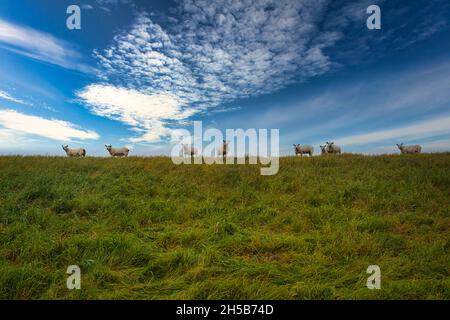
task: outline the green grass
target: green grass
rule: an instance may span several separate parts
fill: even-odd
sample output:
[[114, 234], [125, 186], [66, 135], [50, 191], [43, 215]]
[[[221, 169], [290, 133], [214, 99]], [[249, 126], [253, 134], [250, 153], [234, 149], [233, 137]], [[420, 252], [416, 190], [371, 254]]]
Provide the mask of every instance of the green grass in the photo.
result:
[[[261, 176], [258, 165], [174, 165], [169, 158], [89, 158], [79, 159], [40, 157], [0, 157], [0, 299], [450, 299], [450, 154], [365, 157], [354, 155], [280, 159], [280, 172], [274, 176]], [[380, 265], [382, 275], [382, 290], [366, 289], [366, 268], [372, 264]], [[82, 271], [81, 290], [66, 289], [67, 267], [73, 264], [79, 265]]]

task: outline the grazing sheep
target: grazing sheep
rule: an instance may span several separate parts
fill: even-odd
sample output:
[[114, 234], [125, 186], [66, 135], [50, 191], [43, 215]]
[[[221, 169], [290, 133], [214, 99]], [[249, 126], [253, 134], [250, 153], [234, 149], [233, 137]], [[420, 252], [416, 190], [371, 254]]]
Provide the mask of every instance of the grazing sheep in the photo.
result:
[[116, 157], [116, 156], [121, 157], [127, 157], [129, 152], [129, 149], [125, 147], [119, 148], [113, 148], [112, 145], [105, 145], [106, 149], [107, 149], [111, 156]]
[[405, 146], [402, 142], [401, 144], [397, 144], [397, 146], [400, 150], [402, 154], [416, 154], [421, 153], [422, 147], [419, 145], [413, 145]]
[[69, 146], [68, 145], [64, 146], [64, 144], [62, 147], [65, 152], [66, 152], [67, 156], [72, 157], [85, 157], [86, 155], [86, 151], [84, 148], [74, 149], [69, 148]]
[[197, 156], [197, 149], [194, 147], [190, 145], [186, 144], [182, 144], [183, 148], [183, 154], [184, 156], [188, 156], [192, 157], [193, 156]]
[[320, 145], [321, 153], [323, 155], [328, 154], [327, 147], [326, 145]]
[[300, 156], [303, 156], [303, 154], [309, 154], [309, 156], [312, 156], [314, 151], [314, 150], [313, 146], [309, 145], [303, 145], [303, 146], [299, 144], [295, 145], [294, 143], [293, 147], [294, 145], [295, 154], [296, 156], [300, 154]]
[[326, 150], [327, 148], [327, 153], [334, 154], [341, 154], [341, 147], [334, 144], [334, 142], [329, 143], [328, 141], [326, 144], [327, 145]]
[[226, 157], [227, 154], [229, 150], [229, 141], [227, 141], [223, 140], [223, 142], [221, 146], [219, 146], [218, 151], [218, 156], [221, 156]]

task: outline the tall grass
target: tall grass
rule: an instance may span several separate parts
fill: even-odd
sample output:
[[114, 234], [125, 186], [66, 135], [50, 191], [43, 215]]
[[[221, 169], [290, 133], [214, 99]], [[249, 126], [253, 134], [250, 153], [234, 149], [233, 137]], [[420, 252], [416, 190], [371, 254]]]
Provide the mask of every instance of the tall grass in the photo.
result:
[[[0, 157], [0, 298], [5, 299], [398, 299], [450, 299], [450, 154], [368, 157], [352, 155], [301, 158], [287, 157], [281, 159], [279, 173], [274, 176], [261, 176], [258, 165], [174, 165], [169, 158], [134, 158], [118, 159], [88, 158], [80, 159], [41, 157]], [[81, 290], [67, 290], [65, 269], [72, 264], [79, 265], [82, 273]], [[382, 273], [382, 290], [366, 289], [366, 268], [373, 264], [379, 265]]]

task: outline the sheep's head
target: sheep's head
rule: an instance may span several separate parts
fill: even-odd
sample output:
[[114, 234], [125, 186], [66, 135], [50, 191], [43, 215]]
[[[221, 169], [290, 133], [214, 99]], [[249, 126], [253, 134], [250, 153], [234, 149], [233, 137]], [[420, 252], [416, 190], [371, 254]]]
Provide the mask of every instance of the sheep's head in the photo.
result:
[[400, 149], [404, 148], [403, 147], [403, 143], [399, 144], [397, 144], [397, 147]]
[[112, 146], [113, 145], [105, 145], [105, 146], [108, 151], [111, 150]]
[[327, 146], [325, 147], [327, 147], [327, 151], [332, 152], [333, 148], [334, 142], [327, 142]]
[[69, 145], [64, 146], [63, 144], [62, 147], [65, 152], [66, 151], [67, 151], [69, 147], [67, 146]]

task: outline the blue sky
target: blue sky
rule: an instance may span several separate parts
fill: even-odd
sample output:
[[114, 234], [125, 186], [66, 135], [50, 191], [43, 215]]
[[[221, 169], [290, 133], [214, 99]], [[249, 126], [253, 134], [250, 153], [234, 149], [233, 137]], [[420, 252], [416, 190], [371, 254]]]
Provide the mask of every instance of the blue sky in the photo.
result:
[[[118, 0], [68, 1], [18, 1], [3, 0], [0, 4], [0, 154], [63, 154], [61, 144], [86, 147], [89, 155], [106, 155], [104, 144], [131, 146], [135, 155], [170, 154], [170, 133], [176, 129], [191, 129], [193, 120], [202, 120], [204, 127], [227, 128], [280, 128], [280, 147], [282, 154], [293, 154], [292, 143], [317, 145], [333, 140], [347, 152], [378, 153], [395, 153], [395, 143], [420, 143], [427, 152], [450, 151], [450, 3], [446, 1], [378, 1], [276, 0], [253, 1], [231, 0], [140, 1]], [[381, 6], [382, 30], [368, 30], [366, 8], [372, 4]], [[73, 3], [81, 6], [81, 30], [68, 30], [66, 8]]]

